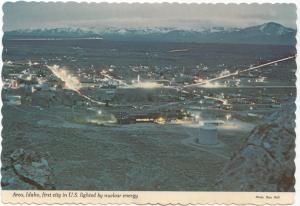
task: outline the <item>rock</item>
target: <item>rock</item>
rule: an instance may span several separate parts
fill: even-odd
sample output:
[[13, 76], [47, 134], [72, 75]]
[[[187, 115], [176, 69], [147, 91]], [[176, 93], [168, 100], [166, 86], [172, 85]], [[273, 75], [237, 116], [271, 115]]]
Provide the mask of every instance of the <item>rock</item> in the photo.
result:
[[19, 189], [26, 190], [33, 190], [37, 188], [19, 179], [14, 172], [12, 168], [9, 169], [2, 169], [1, 173], [2, 177], [1, 182], [1, 187], [6, 190], [21, 190]]
[[7, 170], [2, 170], [2, 179], [1, 183], [5, 188], [22, 189], [41, 189], [39, 190], [48, 189], [55, 189], [54, 184], [52, 179], [52, 175], [51, 170], [46, 159], [45, 159], [39, 154], [35, 152], [30, 150], [18, 149], [13, 152], [10, 156], [11, 162], [11, 167], [5, 169]]
[[250, 134], [241, 148], [231, 159], [222, 170], [216, 183], [216, 189], [222, 191], [257, 191], [280, 192], [280, 191], [289, 192], [294, 191], [294, 186], [295, 180], [294, 176], [295, 168], [294, 160], [295, 156], [295, 139], [296, 135], [294, 130], [295, 126], [295, 105], [291, 104], [286, 107], [282, 108], [282, 111], [276, 112], [267, 118], [265, 123], [256, 127]]
[[265, 142], [264, 141], [263, 145], [266, 149], [270, 149], [271, 147], [271, 145], [269, 143]]

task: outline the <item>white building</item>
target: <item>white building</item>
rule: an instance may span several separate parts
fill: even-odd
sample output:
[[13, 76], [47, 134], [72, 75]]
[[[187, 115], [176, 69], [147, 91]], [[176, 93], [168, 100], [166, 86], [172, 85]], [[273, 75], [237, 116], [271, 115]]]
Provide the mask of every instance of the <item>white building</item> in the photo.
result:
[[199, 135], [196, 141], [197, 141], [198, 144], [209, 145], [216, 145], [220, 143], [218, 137], [218, 125], [225, 123], [222, 121], [206, 121], [208, 122], [204, 122], [203, 124], [200, 128]]

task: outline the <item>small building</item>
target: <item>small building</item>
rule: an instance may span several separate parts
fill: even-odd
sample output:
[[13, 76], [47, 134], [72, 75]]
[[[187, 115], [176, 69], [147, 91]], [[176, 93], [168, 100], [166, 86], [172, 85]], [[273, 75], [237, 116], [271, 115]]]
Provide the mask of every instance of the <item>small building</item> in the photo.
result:
[[198, 144], [209, 145], [216, 145], [220, 143], [218, 137], [218, 125], [222, 124], [222, 122], [220, 121], [207, 121], [209, 122], [204, 122], [202, 126], [200, 128], [199, 135], [196, 140], [196, 141]]

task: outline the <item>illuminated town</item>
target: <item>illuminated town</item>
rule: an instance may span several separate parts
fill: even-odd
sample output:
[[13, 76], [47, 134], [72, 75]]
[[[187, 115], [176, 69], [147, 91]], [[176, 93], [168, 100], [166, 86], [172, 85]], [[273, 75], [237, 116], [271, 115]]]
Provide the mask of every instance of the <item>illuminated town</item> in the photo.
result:
[[[252, 163], [258, 155], [271, 159], [285, 158], [284, 162], [293, 161], [292, 149], [284, 149], [294, 147], [294, 103], [296, 96], [296, 50], [294, 46], [294, 30], [273, 22], [229, 32], [233, 35], [244, 35], [243, 31], [251, 32], [271, 38], [267, 32], [271, 29], [279, 33], [273, 42], [240, 43], [236, 42], [207, 42], [151, 40], [144, 40], [125, 39], [124, 34], [115, 34], [111, 37], [104, 33], [98, 35], [68, 37], [62, 36], [64, 30], [12, 31], [5, 32], [3, 42], [2, 95], [3, 105], [2, 112], [3, 116], [2, 185], [5, 189], [119, 190], [210, 191], [226, 190], [233, 191], [293, 191], [293, 163], [288, 173], [283, 172], [276, 176], [283, 182], [281, 186], [271, 181], [258, 188], [251, 185], [256, 174], [247, 179], [238, 175], [244, 175], [248, 169], [235, 170], [231, 168], [248, 168], [258, 164]], [[22, 162], [19, 158], [29, 156], [31, 160], [36, 158], [35, 154], [40, 154], [40, 164], [44, 167], [46, 172], [40, 169], [31, 175], [33, 164], [19, 167]], [[249, 146], [258, 144], [257, 148], [247, 150]], [[43, 31], [48, 33], [55, 36], [43, 36]], [[78, 29], [76, 35], [86, 34]], [[31, 180], [24, 183], [24, 175]], [[248, 165], [241, 167], [234, 165], [242, 165], [246, 161]], [[275, 124], [279, 130], [271, 130]], [[236, 184], [230, 178], [239, 180]], [[68, 35], [74, 30], [66, 30]], [[227, 33], [222, 30], [219, 34]]]

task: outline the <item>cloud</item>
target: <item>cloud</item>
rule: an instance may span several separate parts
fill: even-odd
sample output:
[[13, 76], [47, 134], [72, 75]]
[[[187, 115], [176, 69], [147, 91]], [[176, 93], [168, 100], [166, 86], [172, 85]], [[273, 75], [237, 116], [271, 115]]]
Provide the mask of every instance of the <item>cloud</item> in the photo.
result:
[[282, 24], [286, 26], [296, 28], [296, 6], [293, 4], [196, 4], [171, 4], [167, 3], [159, 4], [129, 4], [123, 3], [119, 4], [99, 3], [77, 3], [73, 2], [65, 3], [21, 2], [12, 3], [8, 2], [3, 5], [4, 15], [4, 30], [10, 30], [31, 28], [58, 27], [95, 27], [104, 28], [112, 26], [119, 27], [163, 27], [188, 27], [215, 26], [244, 27], [267, 22], [274, 21]]

